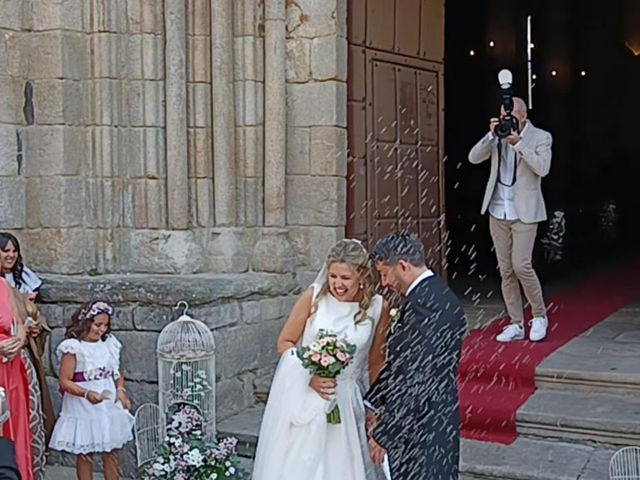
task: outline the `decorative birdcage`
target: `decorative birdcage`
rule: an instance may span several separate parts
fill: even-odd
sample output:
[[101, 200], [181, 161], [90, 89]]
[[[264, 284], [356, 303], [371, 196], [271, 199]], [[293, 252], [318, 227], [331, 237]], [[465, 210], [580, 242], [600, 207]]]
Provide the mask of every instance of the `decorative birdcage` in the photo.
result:
[[215, 440], [215, 343], [212, 333], [204, 323], [187, 315], [188, 305], [184, 302], [179, 302], [185, 306], [183, 313], [178, 319], [170, 323], [161, 331], [157, 343], [158, 381], [158, 405], [148, 404], [141, 405], [136, 413], [135, 421], [136, 444], [138, 467], [152, 459], [157, 448], [164, 440], [166, 432], [166, 422], [174, 405], [187, 403], [193, 405], [203, 417], [204, 438], [208, 440]]
[[198, 407], [204, 419], [204, 430], [207, 439], [215, 439], [215, 344], [213, 334], [205, 324], [188, 316], [185, 309], [184, 314], [175, 321], [166, 326], [160, 333], [157, 344], [159, 395], [159, 406], [164, 415], [174, 402], [189, 402]]
[[609, 480], [640, 480], [640, 447], [624, 447], [617, 451], [610, 460], [609, 469]]
[[164, 417], [158, 405], [147, 403], [140, 406], [137, 410], [135, 416], [135, 429], [136, 449], [137, 463], [139, 467], [154, 458], [157, 449], [162, 443], [166, 434], [166, 424]]

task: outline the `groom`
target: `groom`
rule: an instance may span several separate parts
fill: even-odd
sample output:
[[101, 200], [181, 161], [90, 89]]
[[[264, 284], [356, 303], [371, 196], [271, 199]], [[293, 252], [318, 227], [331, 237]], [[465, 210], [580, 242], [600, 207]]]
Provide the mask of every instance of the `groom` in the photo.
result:
[[391, 234], [378, 241], [371, 254], [383, 286], [403, 295], [404, 299], [397, 321], [392, 323], [388, 344], [388, 359], [385, 368], [367, 394], [366, 399], [375, 412], [368, 415], [368, 429], [371, 435], [369, 443], [371, 455], [375, 463], [381, 463], [386, 452], [393, 480], [457, 480], [459, 463], [459, 435], [460, 429], [457, 376], [463, 337], [467, 329], [463, 309], [458, 299], [442, 280], [426, 267], [423, 243], [417, 236], [406, 234]]

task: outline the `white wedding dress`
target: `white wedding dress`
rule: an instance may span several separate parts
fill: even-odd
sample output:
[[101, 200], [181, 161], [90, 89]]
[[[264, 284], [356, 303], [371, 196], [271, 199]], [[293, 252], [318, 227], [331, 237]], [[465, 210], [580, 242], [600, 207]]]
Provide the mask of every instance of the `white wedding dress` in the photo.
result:
[[[363, 395], [368, 387], [368, 357], [376, 326], [380, 318], [383, 300], [379, 295], [375, 295], [368, 313], [369, 319], [356, 325], [353, 319], [359, 308], [357, 302], [340, 302], [329, 294], [319, 301], [317, 311], [307, 323], [301, 342], [303, 346], [312, 343], [320, 329], [332, 330], [356, 345], [354, 360], [337, 378], [336, 401], [340, 409], [341, 423], [336, 425], [327, 424], [326, 413], [332, 409], [334, 404], [323, 399], [309, 387], [310, 374], [302, 366], [293, 348], [282, 355], [275, 374], [262, 423], [253, 471], [253, 480], [369, 480], [384, 478], [381, 469], [375, 467], [370, 460], [365, 428], [365, 411], [363, 403]], [[314, 299], [320, 287], [314, 285]]]

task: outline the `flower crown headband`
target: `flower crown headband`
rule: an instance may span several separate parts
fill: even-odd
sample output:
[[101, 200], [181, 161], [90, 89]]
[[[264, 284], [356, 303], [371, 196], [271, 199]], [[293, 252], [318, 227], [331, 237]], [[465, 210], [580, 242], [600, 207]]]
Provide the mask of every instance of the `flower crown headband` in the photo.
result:
[[104, 313], [111, 317], [113, 314], [113, 309], [110, 305], [102, 301], [98, 301], [91, 304], [91, 306], [87, 309], [82, 311], [79, 316], [79, 320], [82, 321], [89, 320], [100, 314]]

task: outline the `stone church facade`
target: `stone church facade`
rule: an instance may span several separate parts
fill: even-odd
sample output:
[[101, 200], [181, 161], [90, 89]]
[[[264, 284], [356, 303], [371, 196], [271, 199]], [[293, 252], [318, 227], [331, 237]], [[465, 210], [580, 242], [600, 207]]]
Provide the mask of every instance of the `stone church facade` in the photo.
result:
[[[347, 77], [346, 0], [0, 0], [0, 230], [12, 232], [19, 238], [26, 263], [45, 279], [40, 304], [54, 330], [51, 345], [59, 343], [71, 313], [80, 303], [100, 296], [116, 305], [114, 328], [125, 346], [123, 364], [136, 404], [156, 399], [155, 341], [161, 328], [179, 314], [173, 307], [181, 300], [189, 301], [191, 314], [214, 329], [217, 345], [219, 419], [242, 410], [254, 402], [256, 393], [266, 389], [275, 359], [275, 338], [302, 287], [313, 277], [331, 244], [344, 235], [346, 221]], [[50, 351], [52, 383], [57, 361]]]

